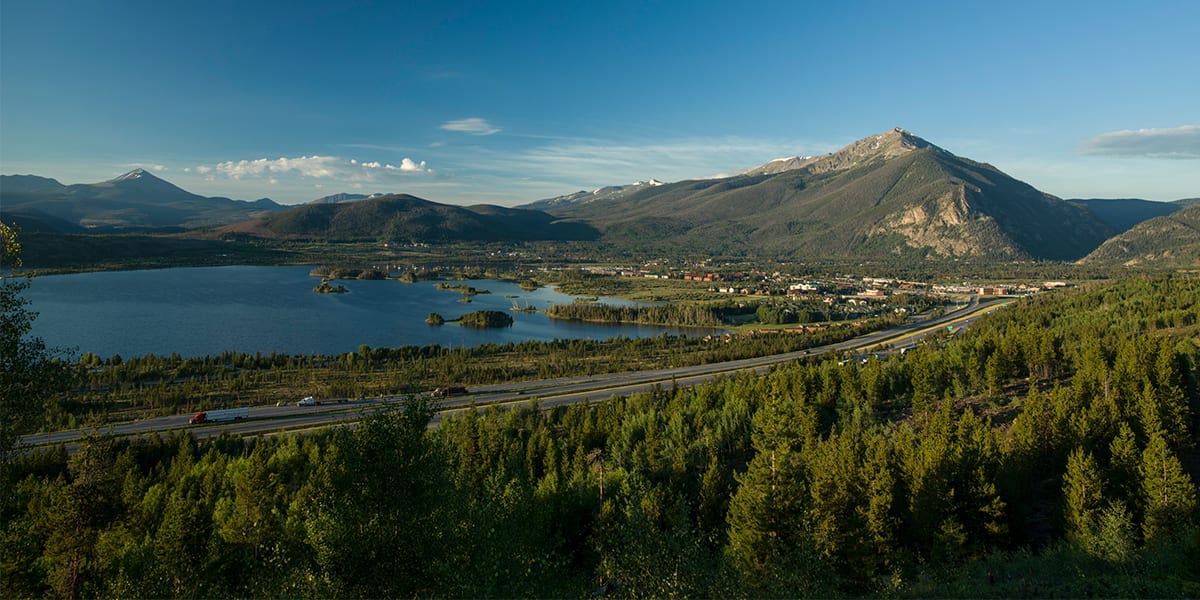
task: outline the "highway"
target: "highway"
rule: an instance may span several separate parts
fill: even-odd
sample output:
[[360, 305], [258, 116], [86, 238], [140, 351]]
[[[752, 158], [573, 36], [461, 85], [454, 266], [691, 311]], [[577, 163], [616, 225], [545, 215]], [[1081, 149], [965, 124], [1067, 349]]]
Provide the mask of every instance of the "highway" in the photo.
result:
[[[779, 364], [803, 358], [843, 352], [865, 352], [864, 356], [887, 353], [914, 344], [931, 333], [951, 326], [958, 331], [970, 325], [975, 319], [1004, 305], [1000, 300], [982, 305], [975, 296], [969, 303], [940, 317], [869, 334], [839, 343], [783, 354], [712, 364], [532, 381], [525, 381], [474, 387], [469, 394], [439, 400], [439, 411], [430, 425], [436, 426], [443, 416], [474, 406], [516, 406], [537, 399], [541, 407], [546, 408], [607, 399], [617, 395], [628, 395], [648, 390], [654, 386], [689, 386], [709, 381], [717, 377], [752, 372], [761, 373]], [[71, 452], [85, 435], [142, 436], [186, 429], [198, 438], [214, 437], [226, 433], [243, 436], [313, 428], [357, 421], [364, 415], [404, 401], [402, 396], [356, 400], [327, 401], [315, 406], [256, 406], [250, 408], [250, 417], [242, 420], [189, 426], [190, 414], [154, 418], [96, 428], [77, 429], [31, 435], [21, 438], [20, 445], [27, 449], [64, 444]]]

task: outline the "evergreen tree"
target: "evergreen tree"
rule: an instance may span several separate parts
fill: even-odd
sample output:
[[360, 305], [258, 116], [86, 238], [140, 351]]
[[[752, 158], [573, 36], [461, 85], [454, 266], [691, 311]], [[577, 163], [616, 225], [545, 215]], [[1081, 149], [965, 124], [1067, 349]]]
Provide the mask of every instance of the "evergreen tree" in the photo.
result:
[[1099, 513], [1104, 506], [1103, 483], [1102, 476], [1098, 465], [1092, 454], [1076, 447], [1068, 457], [1066, 472], [1063, 477], [1064, 517], [1067, 535], [1080, 541], [1087, 547], [1092, 545], [1092, 537], [1097, 526]]
[[1193, 520], [1197, 502], [1196, 488], [1191, 479], [1183, 470], [1178, 458], [1171, 451], [1163, 435], [1153, 435], [1143, 453], [1140, 470], [1143, 504], [1144, 508], [1143, 535], [1147, 543], [1186, 530]]
[[747, 578], [762, 578], [776, 571], [796, 548], [804, 543], [802, 518], [807, 505], [804, 471], [800, 463], [800, 453], [807, 433], [797, 425], [811, 419], [798, 418], [798, 412], [810, 412], [798, 398], [788, 398], [780, 394], [771, 394], [754, 418], [755, 426], [752, 442], [756, 452], [745, 473], [737, 477], [738, 488], [730, 502], [728, 520], [729, 554], [734, 566]]
[[1142, 456], [1132, 429], [1126, 422], [1121, 422], [1116, 435], [1110, 443], [1109, 448], [1110, 461], [1107, 480], [1110, 486], [1112, 498], [1123, 499], [1129, 506], [1136, 506], [1139, 502], [1140, 495], [1138, 471], [1142, 461]]

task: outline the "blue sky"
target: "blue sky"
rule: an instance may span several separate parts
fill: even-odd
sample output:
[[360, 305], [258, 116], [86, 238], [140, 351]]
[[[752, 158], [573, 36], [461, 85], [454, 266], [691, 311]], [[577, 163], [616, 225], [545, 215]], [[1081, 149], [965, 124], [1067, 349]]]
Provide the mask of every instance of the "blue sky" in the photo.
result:
[[35, 173], [69, 183], [105, 181], [139, 165], [195, 193], [296, 203], [337, 192], [405, 192], [446, 203], [512, 205], [584, 189], [653, 178], [669, 181], [734, 173], [782, 156], [820, 154], [899, 125], [954, 153], [988, 163], [1060, 197], [1138, 197], [1161, 200], [1200, 196], [1200, 2], [975, 2], [619, 2], [162, 2], [5, 0], [0, 5], [0, 173]]

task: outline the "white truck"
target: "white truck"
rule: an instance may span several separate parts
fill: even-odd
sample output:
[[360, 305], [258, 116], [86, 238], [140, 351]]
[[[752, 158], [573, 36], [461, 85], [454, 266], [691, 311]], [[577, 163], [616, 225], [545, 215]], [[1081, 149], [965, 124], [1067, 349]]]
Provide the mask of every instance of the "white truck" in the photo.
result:
[[338, 398], [334, 399], [318, 400], [313, 396], [308, 396], [296, 402], [296, 406], [315, 406], [325, 404], [337, 403], [340, 404], [349, 402], [349, 398]]
[[230, 421], [238, 420], [249, 417], [249, 408], [235, 408], [228, 409], [214, 410], [196, 413], [189, 421], [189, 424], [202, 424], [211, 422]]

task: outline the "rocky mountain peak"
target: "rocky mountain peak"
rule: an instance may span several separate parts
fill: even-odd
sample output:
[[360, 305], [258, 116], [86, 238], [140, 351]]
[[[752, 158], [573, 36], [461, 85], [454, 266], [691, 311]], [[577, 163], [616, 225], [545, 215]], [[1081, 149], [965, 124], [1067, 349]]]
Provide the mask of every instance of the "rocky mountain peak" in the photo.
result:
[[797, 169], [806, 169], [814, 174], [848, 168], [878, 158], [887, 159], [897, 157], [912, 151], [927, 148], [941, 149], [907, 130], [897, 127], [884, 133], [867, 137], [854, 142], [833, 153], [818, 157], [799, 156], [774, 160], [747, 172], [753, 174], [774, 174]]
[[110, 181], [116, 182], [141, 179], [145, 177], [153, 178], [153, 175], [141, 168], [136, 168]]
[[893, 158], [917, 150], [936, 146], [917, 136], [901, 128], [895, 128], [884, 133], [867, 137], [853, 142], [840, 150], [830, 155], [814, 160], [814, 163], [824, 161], [831, 163], [832, 168], [824, 170], [830, 170], [847, 167], [857, 163], [876, 158]]

